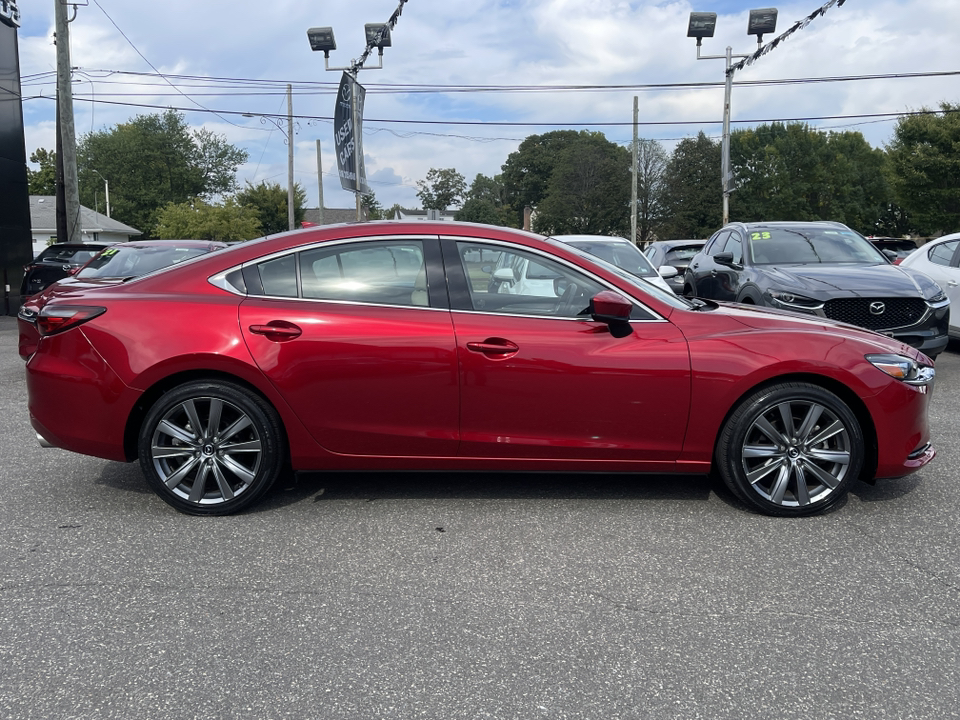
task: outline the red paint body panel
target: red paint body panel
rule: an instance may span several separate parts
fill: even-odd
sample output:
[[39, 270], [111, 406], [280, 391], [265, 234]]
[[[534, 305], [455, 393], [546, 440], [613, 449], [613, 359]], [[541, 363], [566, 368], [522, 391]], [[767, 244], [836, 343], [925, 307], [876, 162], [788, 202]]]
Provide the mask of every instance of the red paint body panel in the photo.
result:
[[[819, 380], [848, 388], [871, 415], [878, 438], [877, 476], [888, 477], [910, 473], [932, 458], [932, 451], [907, 458], [928, 443], [927, 392], [892, 379], [863, 359], [866, 353], [898, 353], [924, 361], [916, 351], [883, 336], [798, 315], [731, 306], [693, 311], [642, 291], [614, 273], [536, 235], [485, 226], [415, 222], [325, 226], [244, 243], [123, 285], [77, 289], [49, 302], [107, 307], [106, 313], [58, 335], [21, 341], [32, 348], [26, 365], [31, 422], [44, 437], [62, 448], [123, 461], [123, 431], [141, 394], [181, 373], [216, 373], [252, 386], [275, 407], [286, 430], [294, 469], [491, 470], [707, 472], [724, 419], [740, 399], [762, 384], [785, 377]], [[546, 251], [581, 268], [654, 311], [662, 320], [632, 323], [633, 334], [614, 339], [601, 323], [464, 312], [445, 308], [399, 307], [245, 297], [211, 285], [209, 277], [266, 255], [324, 240], [401, 235], [507, 240]], [[282, 322], [302, 331], [280, 336], [248, 331], [250, 326]]]
[[[454, 316], [460, 361], [462, 409], [461, 455], [479, 457], [673, 461], [679, 455], [686, 427], [690, 393], [690, 375], [687, 345], [678, 329], [668, 322], [633, 323], [633, 334], [623, 339], [614, 338], [602, 323], [456, 312]], [[468, 349], [467, 344], [496, 336], [515, 343], [520, 349], [509, 357], [495, 357]]]
[[[448, 311], [419, 308], [375, 307], [306, 300], [290, 301], [249, 297], [240, 307], [242, 334], [259, 367], [305, 425], [315, 440], [329, 451], [341, 454], [403, 456], [456, 456], [458, 443], [459, 394], [453, 328]], [[303, 334], [285, 342], [249, 332], [250, 326], [278, 321], [294, 324]]]

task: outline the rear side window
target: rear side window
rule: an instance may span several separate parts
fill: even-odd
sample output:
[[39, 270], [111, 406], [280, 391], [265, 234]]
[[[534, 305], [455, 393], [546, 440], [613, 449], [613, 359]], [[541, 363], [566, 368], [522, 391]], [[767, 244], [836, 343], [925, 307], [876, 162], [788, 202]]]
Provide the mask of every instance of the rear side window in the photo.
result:
[[949, 266], [954, 255], [960, 240], [956, 240], [938, 244], [928, 252], [928, 257], [932, 263], [945, 266]]
[[399, 241], [369, 242], [314, 249], [300, 253], [300, 274], [304, 298], [374, 303], [378, 304], [428, 306], [428, 289], [422, 241], [404, 240]]
[[261, 263], [257, 265], [264, 295], [279, 297], [298, 297], [295, 255], [291, 254], [272, 260]]

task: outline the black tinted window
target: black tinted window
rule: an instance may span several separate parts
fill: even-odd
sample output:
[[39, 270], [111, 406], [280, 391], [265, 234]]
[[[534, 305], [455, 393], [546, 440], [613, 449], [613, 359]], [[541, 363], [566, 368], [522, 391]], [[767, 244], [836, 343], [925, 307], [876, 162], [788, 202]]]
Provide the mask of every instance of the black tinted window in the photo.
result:
[[280, 297], [298, 297], [296, 272], [295, 255], [291, 254], [259, 264], [258, 269], [263, 289], [264, 295]]

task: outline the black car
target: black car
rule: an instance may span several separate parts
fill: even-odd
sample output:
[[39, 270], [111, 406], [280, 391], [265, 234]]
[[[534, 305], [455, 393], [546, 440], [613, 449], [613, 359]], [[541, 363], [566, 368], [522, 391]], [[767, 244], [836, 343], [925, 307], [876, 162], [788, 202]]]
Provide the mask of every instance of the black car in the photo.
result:
[[678, 272], [676, 276], [665, 279], [671, 288], [678, 294], [682, 293], [685, 273], [690, 261], [702, 248], [707, 240], [691, 239], [678, 239], [652, 242], [645, 250], [645, 254], [652, 265], [658, 269], [665, 266], [671, 266], [676, 268]]
[[57, 243], [47, 247], [30, 263], [24, 266], [24, 274], [20, 291], [21, 298], [36, 294], [55, 282], [69, 276], [101, 251], [115, 243]]
[[893, 265], [885, 255], [861, 235], [842, 224], [829, 222], [769, 222], [765, 223], [731, 223], [715, 233], [691, 262], [685, 274], [683, 294], [688, 296], [761, 305], [828, 318], [859, 326], [893, 337], [935, 358], [948, 343], [949, 300], [941, 287], [924, 273]]

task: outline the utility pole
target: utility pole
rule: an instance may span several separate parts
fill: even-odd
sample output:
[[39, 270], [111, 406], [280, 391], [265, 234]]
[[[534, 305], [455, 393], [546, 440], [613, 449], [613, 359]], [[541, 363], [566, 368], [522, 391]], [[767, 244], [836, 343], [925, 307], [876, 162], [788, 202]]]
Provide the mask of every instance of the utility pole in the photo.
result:
[[[63, 0], [54, 0], [55, 11], [57, 75], [58, 118], [60, 122], [64, 194], [63, 212], [65, 216], [67, 236], [57, 241], [81, 242], [80, 207], [77, 168], [76, 142], [73, 109], [71, 68], [68, 21], [66, 15], [66, 7]], [[74, 7], [74, 18], [77, 11]]]
[[295, 230], [294, 195], [294, 141], [293, 118], [292, 91], [292, 85], [287, 83], [287, 104], [288, 108], [287, 123], [288, 159], [288, 230]]
[[633, 129], [632, 152], [632, 183], [631, 206], [631, 240], [635, 245], [637, 242], [637, 209], [638, 185], [638, 96], [634, 96], [633, 101]]
[[321, 151], [321, 142], [318, 138], [316, 141], [317, 165], [318, 172], [319, 216], [318, 225], [324, 225], [324, 208], [323, 185], [323, 177]]

